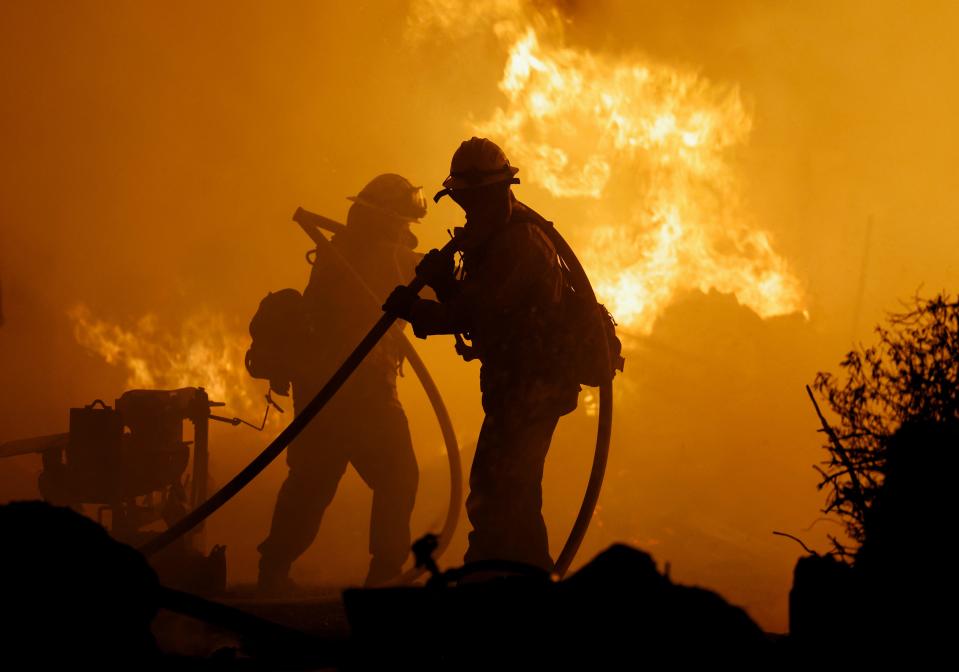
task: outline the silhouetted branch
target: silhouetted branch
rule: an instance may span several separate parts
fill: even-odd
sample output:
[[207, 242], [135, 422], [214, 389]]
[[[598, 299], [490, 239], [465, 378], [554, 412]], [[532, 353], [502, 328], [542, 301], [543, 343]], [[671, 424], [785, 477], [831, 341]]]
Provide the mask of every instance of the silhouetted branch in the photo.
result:
[[772, 534], [785, 537], [793, 540], [800, 544], [810, 555], [819, 555], [814, 551], [813, 551], [807, 547], [805, 543], [799, 538], [787, 533], [777, 531], [773, 530]]
[[805, 388], [823, 428], [829, 437], [839, 457], [848, 473], [853, 487], [857, 505], [859, 505], [864, 512], [867, 507], [866, 501], [855, 469], [838, 437], [823, 415], [810, 387], [806, 384]]

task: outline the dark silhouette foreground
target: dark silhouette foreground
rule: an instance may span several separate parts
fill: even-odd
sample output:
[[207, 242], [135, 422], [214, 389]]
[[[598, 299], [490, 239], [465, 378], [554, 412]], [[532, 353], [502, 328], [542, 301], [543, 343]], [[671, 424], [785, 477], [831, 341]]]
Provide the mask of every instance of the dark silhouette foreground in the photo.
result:
[[677, 585], [658, 572], [650, 555], [625, 546], [613, 546], [567, 580], [553, 583], [545, 575], [511, 577], [456, 586], [355, 590], [343, 594], [352, 633], [346, 641], [307, 635], [180, 593], [176, 601], [196, 615], [210, 614], [210, 619], [252, 636], [239, 638], [243, 651], [220, 652], [207, 660], [165, 656], [157, 649], [149, 627], [159, 608], [171, 599], [138, 551], [113, 540], [99, 525], [71, 510], [33, 501], [0, 505], [0, 523], [5, 543], [2, 558], [4, 633], [3, 662], [36, 669], [64, 664], [105, 669], [123, 665], [129, 669], [316, 669], [318, 661], [336, 662], [340, 669], [508, 669], [577, 664], [609, 668], [631, 662], [667, 661], [758, 662], [771, 653], [769, 641], [744, 612], [708, 590]]
[[4, 549], [0, 556], [0, 593], [2, 597], [3, 645], [0, 655], [6, 669], [15, 669], [12, 662], [19, 661], [18, 669], [43, 669], [45, 665], [61, 661], [82, 661], [104, 666], [124, 662], [138, 661], [144, 663], [157, 660], [159, 654], [149, 627], [157, 612], [160, 586], [156, 574], [136, 550], [115, 540], [97, 523], [65, 507], [57, 507], [41, 502], [27, 501], [0, 505], [0, 527]]
[[897, 651], [923, 657], [945, 649], [951, 640], [951, 610], [957, 593], [951, 535], [957, 510], [953, 482], [959, 454], [959, 421], [916, 423], [904, 425], [888, 439], [882, 480], [863, 519], [864, 540], [850, 564], [829, 556], [812, 555], [798, 561], [790, 601], [790, 632], [798, 648], [811, 654], [876, 655]]

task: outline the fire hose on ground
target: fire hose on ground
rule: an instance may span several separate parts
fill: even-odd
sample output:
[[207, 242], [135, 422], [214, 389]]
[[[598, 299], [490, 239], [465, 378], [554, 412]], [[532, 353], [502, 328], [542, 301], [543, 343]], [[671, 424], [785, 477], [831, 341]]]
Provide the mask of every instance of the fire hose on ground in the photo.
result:
[[[306, 426], [333, 397], [364, 359], [388, 332], [397, 318], [389, 314], [383, 314], [316, 395], [275, 439], [248, 465], [218, 491], [175, 524], [142, 546], [139, 550], [148, 556], [160, 551], [209, 517], [237, 494], [285, 450]], [[606, 356], [609, 363], [610, 377], [599, 386], [600, 397], [595, 452], [589, 479], [583, 501], [571, 531], [556, 561], [553, 573], [559, 579], [567, 572], [586, 534], [602, 487], [608, 456], [612, 426], [612, 362], [607, 348]], [[574, 290], [588, 297], [595, 296], [586, 274], [572, 250], [560, 234], [551, 226], [543, 226], [544, 230], [569, 270]], [[406, 287], [418, 294], [426, 286], [419, 278], [415, 278]], [[453, 238], [440, 251], [452, 255], [456, 250], [457, 241]], [[293, 218], [303, 225], [298, 218], [308, 219], [311, 214], [299, 208]], [[448, 516], [444, 534], [452, 518]], [[597, 320], [603, 319], [597, 311]], [[455, 526], [455, 514], [451, 522]], [[451, 454], [451, 472], [453, 459]]]

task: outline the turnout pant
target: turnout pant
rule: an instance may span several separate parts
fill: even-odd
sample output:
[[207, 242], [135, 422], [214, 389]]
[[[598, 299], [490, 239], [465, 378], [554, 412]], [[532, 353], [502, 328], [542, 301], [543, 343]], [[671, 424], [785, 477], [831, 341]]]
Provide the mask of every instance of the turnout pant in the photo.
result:
[[260, 580], [287, 576], [292, 563], [309, 548], [317, 535], [324, 512], [331, 501], [348, 464], [352, 464], [364, 481], [373, 491], [369, 549], [372, 556], [366, 583], [377, 584], [398, 575], [410, 551], [410, 517], [413, 509], [418, 482], [418, 469], [412, 446], [407, 419], [402, 408], [395, 403], [348, 400], [333, 400], [308, 426], [290, 447], [287, 458], [289, 473], [279, 492], [268, 538], [260, 545]]
[[469, 546], [465, 558], [466, 562], [493, 559], [519, 561], [552, 570], [554, 561], [550, 558], [546, 526], [542, 514], [542, 480], [545, 460], [560, 413], [533, 413], [529, 407], [521, 404], [504, 404], [488, 410], [480, 432], [470, 475], [470, 491], [466, 503], [467, 514], [473, 528], [469, 535]]

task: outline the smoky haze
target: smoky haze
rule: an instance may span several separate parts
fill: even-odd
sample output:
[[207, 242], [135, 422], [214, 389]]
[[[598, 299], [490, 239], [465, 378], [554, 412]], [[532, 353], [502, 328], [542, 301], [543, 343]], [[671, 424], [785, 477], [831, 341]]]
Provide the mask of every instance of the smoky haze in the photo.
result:
[[[306, 285], [308, 242], [289, 217], [298, 205], [343, 220], [350, 196], [378, 173], [398, 172], [431, 192], [445, 177], [451, 152], [504, 101], [498, 87], [507, 55], [493, 36], [411, 43], [406, 33], [409, 2], [371, 3], [5, 2], [0, 9], [0, 275], [5, 323], [0, 329], [0, 441], [66, 430], [69, 407], [117, 397], [128, 387], [130, 372], [78, 343], [71, 311], [81, 304], [95, 317], [134, 333], [149, 315], [155, 337], [180, 334], [197, 316], [216, 315], [215, 327], [243, 340], [248, 321], [266, 291]], [[802, 284], [807, 312], [763, 320], [728, 294], [688, 292], [676, 298], [647, 335], [628, 338], [627, 369], [618, 380], [613, 444], [607, 483], [578, 563], [617, 540], [635, 544], [670, 565], [674, 579], [717, 589], [771, 630], [785, 631], [788, 590], [799, 547], [770, 533], [775, 529], [796, 534], [821, 551], [839, 526], [817, 520], [824, 502], [811, 466], [824, 456], [803, 387], [819, 370], [834, 368], [841, 355], [904, 297], [957, 285], [956, 128], [959, 6], [947, 3], [808, 2], [791, 4], [758, 2], [604, 2], [561, 5], [569, 46], [611, 56], [639, 53], [656, 62], [694, 68], [710, 80], [738, 86], [753, 113], [752, 134], [735, 158], [747, 207]], [[366, 564], [370, 494], [351, 471], [324, 520], [319, 539], [294, 571], [298, 581], [335, 585], [361, 581]], [[544, 509], [555, 555], [575, 517], [591, 457], [594, 423], [582, 408], [562, 421], [547, 466]], [[279, 462], [209, 522], [206, 541], [227, 544], [231, 582], [250, 582], [284, 468]], [[422, 393], [410, 377], [400, 381], [422, 473], [413, 533], [439, 528], [445, 511], [447, 480], [440, 436]], [[468, 463], [480, 422], [477, 366], [456, 359], [450, 340], [416, 341], [446, 398]], [[240, 428], [216, 427], [212, 435], [213, 477], [221, 485], [271, 438]], [[515, 193], [566, 231], [589, 231], [588, 210], [526, 182]], [[0, 500], [34, 496], [39, 460], [29, 457], [0, 462]], [[440, 246], [460, 220], [455, 205], [445, 202], [415, 228], [423, 250]], [[231, 412], [259, 414], [261, 387], [242, 378], [223, 395]], [[443, 562], [459, 564], [466, 541], [462, 528]]]

